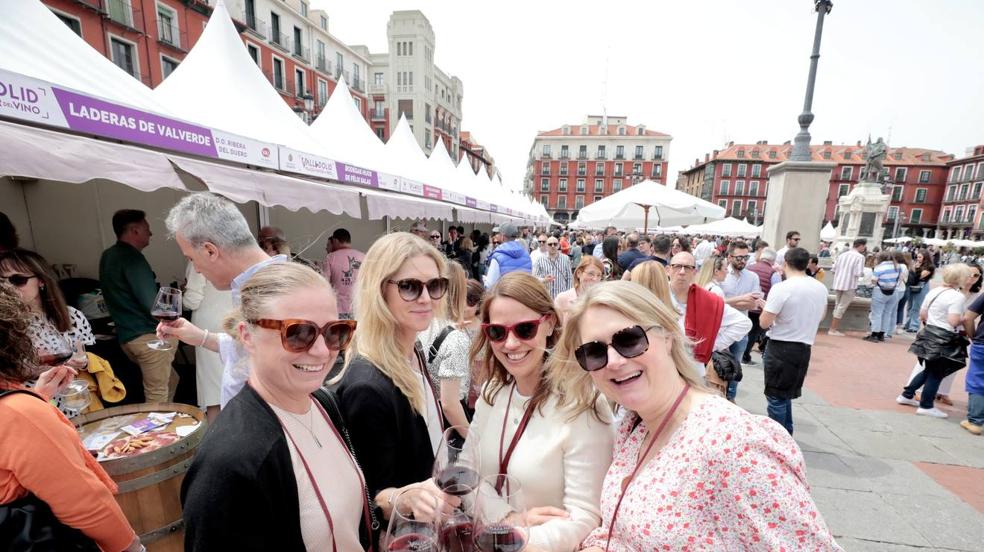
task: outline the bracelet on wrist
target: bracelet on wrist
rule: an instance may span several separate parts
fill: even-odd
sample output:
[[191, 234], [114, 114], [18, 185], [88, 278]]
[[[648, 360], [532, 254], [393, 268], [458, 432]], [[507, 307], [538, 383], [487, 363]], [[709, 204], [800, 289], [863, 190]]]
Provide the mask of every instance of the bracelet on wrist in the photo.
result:
[[205, 347], [206, 344], [209, 336], [209, 330], [205, 328], [202, 340], [199, 346], [200, 347]]

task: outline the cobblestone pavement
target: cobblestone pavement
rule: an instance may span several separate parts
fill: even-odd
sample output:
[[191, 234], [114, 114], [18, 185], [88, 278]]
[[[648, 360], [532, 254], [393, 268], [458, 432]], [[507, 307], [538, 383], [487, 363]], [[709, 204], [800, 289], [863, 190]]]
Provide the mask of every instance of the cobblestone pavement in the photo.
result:
[[[882, 344], [861, 341], [862, 334], [849, 333], [847, 337], [831, 337], [822, 332], [817, 338], [803, 396], [793, 402], [794, 436], [803, 451], [814, 498], [839, 543], [848, 551], [984, 551], [984, 437], [972, 435], [958, 425], [966, 416], [967, 397], [963, 381], [964, 370], [958, 373], [951, 392], [954, 406], [936, 405], [951, 415], [947, 420], [917, 416], [914, 408], [897, 405], [894, 400], [906, 383], [916, 359], [906, 351], [912, 336], [898, 336]], [[753, 355], [758, 364], [745, 366], [744, 375], [736, 402], [753, 413], [766, 415], [761, 357]]]

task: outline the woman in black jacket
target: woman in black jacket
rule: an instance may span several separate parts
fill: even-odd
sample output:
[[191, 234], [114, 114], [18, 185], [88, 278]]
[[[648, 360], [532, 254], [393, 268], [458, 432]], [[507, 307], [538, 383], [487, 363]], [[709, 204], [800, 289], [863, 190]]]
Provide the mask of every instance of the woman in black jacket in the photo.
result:
[[348, 421], [353, 443], [365, 473], [370, 494], [386, 519], [390, 516], [396, 496], [411, 487], [423, 487], [426, 493], [411, 493], [420, 500], [411, 506], [417, 514], [431, 515], [434, 500], [442, 495], [430, 479], [436, 451], [443, 434], [443, 415], [422, 355], [416, 345], [418, 332], [428, 329], [434, 316], [442, 310], [448, 280], [444, 278], [445, 260], [437, 249], [411, 233], [395, 233], [379, 238], [367, 252], [359, 271], [355, 310], [360, 329], [346, 355], [347, 365], [333, 382], [343, 414]]
[[341, 350], [347, 346], [355, 330], [355, 322], [338, 320], [336, 300], [328, 282], [311, 269], [296, 263], [281, 263], [262, 268], [241, 289], [241, 306], [225, 324], [248, 352], [251, 371], [248, 385], [227, 405], [208, 432], [183, 483], [182, 495], [186, 551], [236, 550], [241, 551], [334, 551], [365, 550], [370, 544], [372, 519], [363, 476], [347, 442], [345, 427], [333, 399], [320, 387]]

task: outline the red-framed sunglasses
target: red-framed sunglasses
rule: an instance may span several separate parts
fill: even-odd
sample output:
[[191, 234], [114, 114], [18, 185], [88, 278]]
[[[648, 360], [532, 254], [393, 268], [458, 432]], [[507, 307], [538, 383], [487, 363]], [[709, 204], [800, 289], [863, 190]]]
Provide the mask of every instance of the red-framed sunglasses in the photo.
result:
[[296, 319], [277, 320], [271, 319], [258, 319], [248, 321], [252, 324], [266, 329], [279, 330], [283, 347], [286, 351], [294, 353], [306, 352], [314, 345], [318, 336], [323, 336], [328, 349], [337, 351], [344, 350], [350, 343], [357, 326], [357, 322], [353, 320], [343, 320], [331, 321], [320, 327], [312, 321]]
[[551, 315], [545, 314], [538, 319], [522, 321], [509, 325], [486, 323], [482, 324], [483, 332], [490, 341], [498, 343], [506, 340], [510, 331], [520, 340], [527, 341], [532, 339], [537, 335], [540, 324]]

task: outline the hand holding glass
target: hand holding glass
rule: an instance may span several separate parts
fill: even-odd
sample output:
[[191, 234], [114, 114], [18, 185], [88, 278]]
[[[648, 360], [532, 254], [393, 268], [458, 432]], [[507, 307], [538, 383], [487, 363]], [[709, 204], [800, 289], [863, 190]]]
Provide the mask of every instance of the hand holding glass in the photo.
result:
[[[165, 323], [175, 321], [181, 316], [182, 302], [182, 293], [180, 289], [167, 287], [161, 287], [158, 292], [157, 296], [151, 310], [151, 315], [158, 320]], [[153, 349], [162, 351], [174, 348], [160, 337], [156, 340], [148, 343], [148, 347]]]

